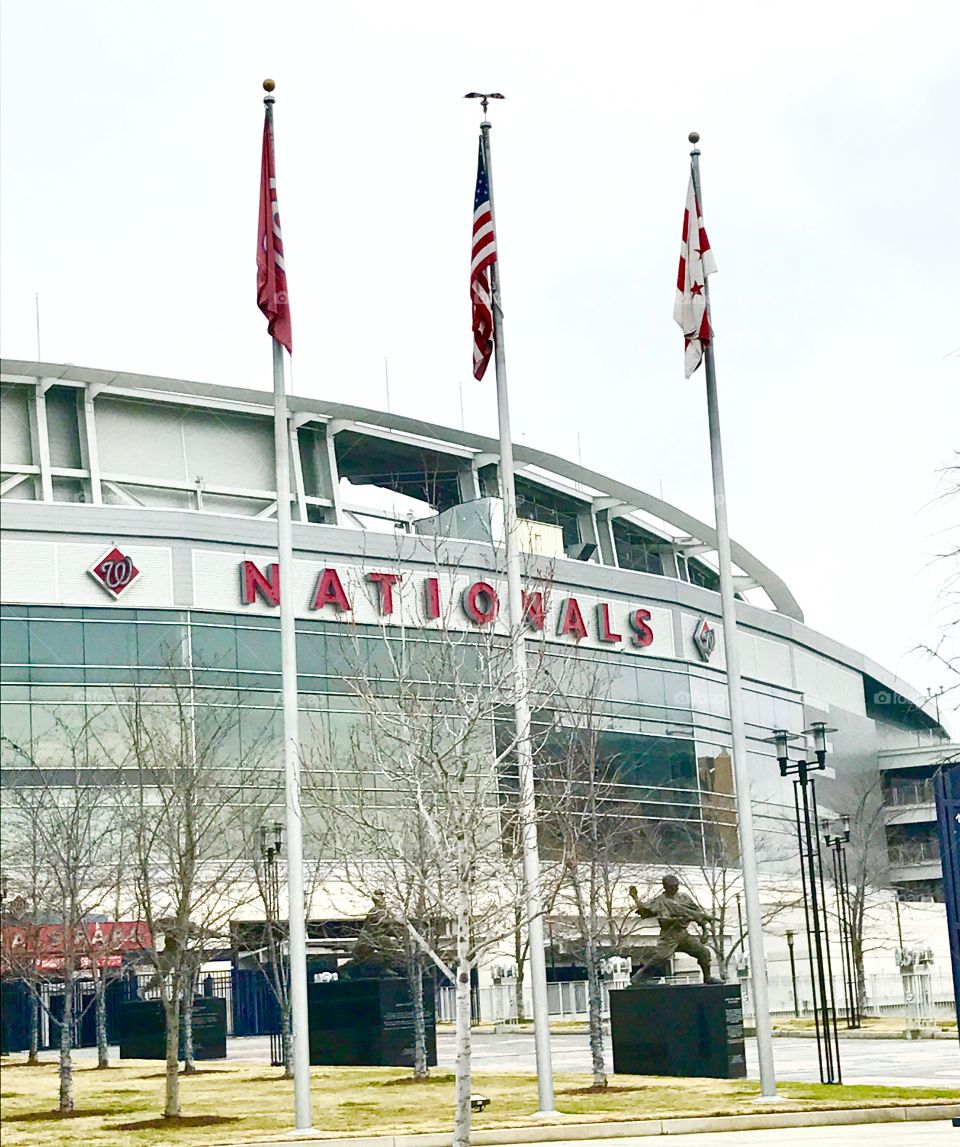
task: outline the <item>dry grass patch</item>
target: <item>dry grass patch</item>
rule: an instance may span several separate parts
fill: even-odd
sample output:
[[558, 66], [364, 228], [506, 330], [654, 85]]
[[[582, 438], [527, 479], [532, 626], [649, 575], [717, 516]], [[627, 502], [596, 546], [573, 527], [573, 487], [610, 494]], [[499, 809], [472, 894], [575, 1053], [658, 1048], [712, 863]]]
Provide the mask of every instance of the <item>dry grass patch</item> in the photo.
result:
[[[212, 1147], [216, 1144], [255, 1142], [291, 1129], [293, 1105], [292, 1083], [256, 1064], [226, 1064], [181, 1079], [182, 1118], [175, 1120], [162, 1119], [163, 1083], [155, 1062], [126, 1061], [106, 1072], [78, 1065], [75, 1075], [76, 1112], [64, 1117], [55, 1112], [58, 1085], [55, 1061], [28, 1069], [17, 1056], [2, 1066], [2, 1136], [4, 1147]], [[313, 1068], [312, 1085], [315, 1127], [326, 1136], [450, 1130], [454, 1092], [452, 1072], [436, 1071], [420, 1084], [400, 1068]], [[559, 1074], [556, 1078], [558, 1108], [581, 1122], [697, 1115], [719, 1115], [753, 1111], [759, 1085], [749, 1081], [699, 1080], [617, 1076], [606, 1090], [595, 1091], [587, 1074]], [[780, 1087], [787, 1100], [777, 1111], [812, 1108], [942, 1102], [960, 1102], [960, 1090], [895, 1088], [788, 1083]], [[511, 1073], [478, 1073], [474, 1088], [491, 1098], [491, 1105], [473, 1120], [476, 1128], [530, 1126], [537, 1099], [535, 1077]]]

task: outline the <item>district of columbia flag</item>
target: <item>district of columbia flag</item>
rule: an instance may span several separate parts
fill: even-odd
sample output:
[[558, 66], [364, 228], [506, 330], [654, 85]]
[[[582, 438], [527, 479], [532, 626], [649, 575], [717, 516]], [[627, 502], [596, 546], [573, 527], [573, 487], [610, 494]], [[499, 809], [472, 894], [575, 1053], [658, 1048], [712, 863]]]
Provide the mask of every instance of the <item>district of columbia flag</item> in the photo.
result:
[[257, 303], [268, 321], [268, 330], [271, 336], [292, 353], [292, 329], [277, 198], [272, 135], [269, 119], [265, 117], [263, 139], [257, 255]]
[[490, 268], [497, 258], [496, 243], [482, 135], [479, 150], [473, 221], [470, 291], [472, 306], [473, 344], [473, 373], [477, 380], [482, 379], [494, 349], [492, 297]]
[[683, 329], [685, 350], [685, 377], [690, 378], [700, 364], [705, 350], [712, 336], [705, 297], [706, 277], [717, 269], [703, 222], [691, 172], [683, 219], [682, 241], [673, 318]]

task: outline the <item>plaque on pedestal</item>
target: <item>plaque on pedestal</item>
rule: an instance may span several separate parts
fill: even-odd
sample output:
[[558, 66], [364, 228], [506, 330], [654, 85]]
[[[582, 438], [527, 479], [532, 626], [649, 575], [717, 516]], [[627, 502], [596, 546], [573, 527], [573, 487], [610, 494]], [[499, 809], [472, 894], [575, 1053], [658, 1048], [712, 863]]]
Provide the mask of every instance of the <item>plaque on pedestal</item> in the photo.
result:
[[[117, 1030], [113, 1033], [120, 1045], [120, 1059], [166, 1059], [166, 1043], [164, 1009], [160, 1000], [134, 1000], [122, 1004], [118, 1010]], [[226, 1058], [226, 1001], [220, 998], [196, 997], [193, 1004], [192, 1025], [194, 1060], [204, 1060]], [[179, 1058], [184, 1059], [184, 1040], [183, 1017], [181, 1012], [181, 1025], [179, 1047]]]
[[738, 984], [651, 984], [610, 992], [610, 1004], [614, 1073], [723, 1078], [742, 1078], [746, 1076], [741, 990]]
[[[310, 984], [308, 990], [310, 1063], [315, 1065], [394, 1066], [414, 1066], [413, 1003], [407, 980], [399, 978], [383, 978]], [[433, 983], [427, 980], [424, 985], [424, 1002], [429, 1067], [437, 1065]]]

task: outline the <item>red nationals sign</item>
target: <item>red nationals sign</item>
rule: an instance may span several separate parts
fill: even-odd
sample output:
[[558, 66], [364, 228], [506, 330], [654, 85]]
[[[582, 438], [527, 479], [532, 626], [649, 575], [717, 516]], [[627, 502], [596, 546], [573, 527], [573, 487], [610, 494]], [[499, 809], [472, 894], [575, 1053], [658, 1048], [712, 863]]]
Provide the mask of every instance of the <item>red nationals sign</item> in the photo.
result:
[[134, 565], [131, 558], [123, 554], [118, 548], [114, 547], [97, 562], [88, 572], [115, 600], [136, 578], [140, 572]]
[[[79, 969], [89, 968], [94, 960], [99, 967], [120, 967], [123, 962], [123, 954], [137, 952], [151, 947], [152, 941], [150, 930], [145, 923], [134, 921], [105, 921], [89, 923], [77, 928], [73, 937], [73, 949], [75, 956], [75, 966]], [[4, 970], [15, 970], [26, 965], [40, 971], [55, 971], [63, 968], [65, 941], [65, 929], [59, 925], [39, 925], [24, 924], [2, 927], [2, 950]]]

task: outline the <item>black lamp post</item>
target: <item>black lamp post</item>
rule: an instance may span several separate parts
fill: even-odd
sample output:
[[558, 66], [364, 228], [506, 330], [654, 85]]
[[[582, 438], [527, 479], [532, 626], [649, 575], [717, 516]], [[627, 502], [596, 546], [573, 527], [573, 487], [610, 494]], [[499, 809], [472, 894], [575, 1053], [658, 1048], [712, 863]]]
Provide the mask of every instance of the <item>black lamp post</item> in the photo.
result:
[[789, 928], [785, 934], [788, 947], [794, 1006], [794, 1013], [796, 1018], [800, 1018], [800, 1007], [798, 994], [797, 979], [795, 956], [795, 932]]
[[[826, 735], [837, 730], [826, 727], [825, 722], [815, 722], [801, 734], [791, 734], [784, 730], [776, 730], [768, 741], [774, 744], [781, 775], [793, 777], [796, 825], [810, 967], [816, 1039], [821, 1082], [833, 1084], [842, 1082], [827, 922], [825, 893], [819, 835], [814, 772], [824, 770], [827, 753]], [[808, 735], [813, 739], [814, 759], [790, 760], [789, 742]]]
[[[282, 841], [283, 825], [276, 821], [271, 824], [262, 823], [260, 833], [261, 855], [265, 864], [263, 887], [263, 893], [266, 921], [266, 935], [269, 946], [271, 960], [283, 958], [277, 950], [277, 927], [279, 920], [279, 881], [278, 858], [282, 851]], [[281, 1031], [270, 1033], [271, 1066], [284, 1066], [283, 1042]]]
[[841, 953], [847, 1028], [858, 1029], [861, 1025], [856, 969], [853, 957], [852, 932], [852, 911], [850, 900], [846, 857], [844, 848], [850, 841], [850, 816], [842, 813], [839, 818], [840, 832], [830, 834], [831, 822], [825, 819], [822, 823], [824, 845], [833, 852], [833, 869], [837, 908], [837, 917], [840, 931]]

